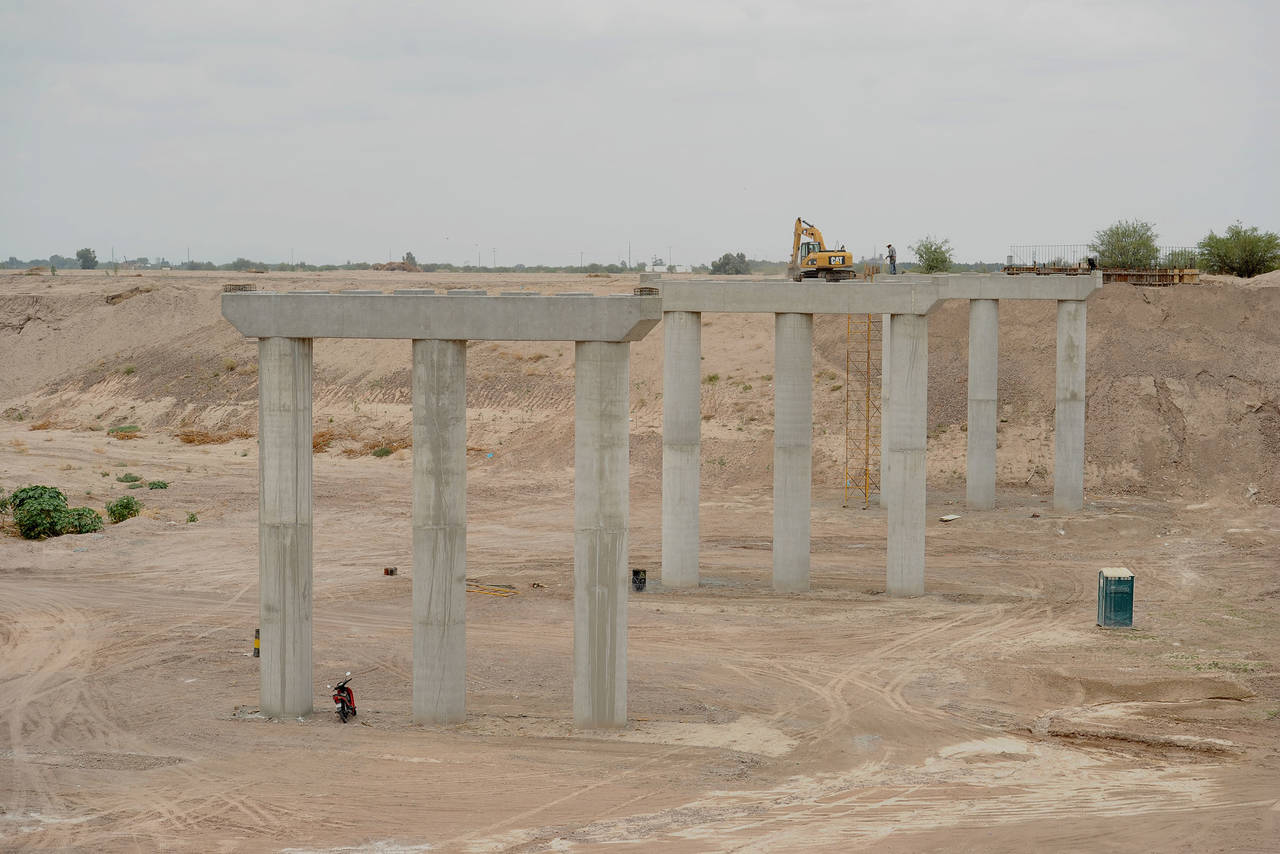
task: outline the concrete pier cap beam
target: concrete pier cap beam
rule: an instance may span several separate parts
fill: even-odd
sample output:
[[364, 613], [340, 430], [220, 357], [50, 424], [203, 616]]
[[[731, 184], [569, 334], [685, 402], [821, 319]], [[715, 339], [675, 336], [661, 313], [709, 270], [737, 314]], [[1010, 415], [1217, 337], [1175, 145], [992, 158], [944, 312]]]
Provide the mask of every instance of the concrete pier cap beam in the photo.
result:
[[595, 295], [489, 296], [482, 292], [461, 294], [454, 291], [442, 293], [362, 293], [332, 294], [252, 292], [223, 293], [222, 313], [245, 337], [274, 337], [541, 341], [638, 341], [657, 325], [662, 313], [661, 297], [624, 294], [604, 296]]

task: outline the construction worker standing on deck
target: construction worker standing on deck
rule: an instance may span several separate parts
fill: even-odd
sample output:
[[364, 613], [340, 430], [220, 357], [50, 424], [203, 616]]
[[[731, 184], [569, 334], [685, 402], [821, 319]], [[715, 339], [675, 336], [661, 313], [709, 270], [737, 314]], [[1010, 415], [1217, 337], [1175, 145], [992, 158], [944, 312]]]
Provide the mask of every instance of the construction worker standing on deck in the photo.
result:
[[889, 271], [891, 275], [896, 275], [896, 257], [897, 259], [896, 251], [892, 244], [887, 244], [889, 267]]

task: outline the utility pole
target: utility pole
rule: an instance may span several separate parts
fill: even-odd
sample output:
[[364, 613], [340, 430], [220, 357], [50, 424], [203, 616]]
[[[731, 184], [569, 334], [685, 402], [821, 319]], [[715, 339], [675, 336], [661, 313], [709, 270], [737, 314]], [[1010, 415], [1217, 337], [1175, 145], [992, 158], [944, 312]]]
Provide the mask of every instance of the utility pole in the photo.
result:
[[496, 258], [496, 247], [492, 249], [492, 265], [495, 269], [497, 267]]
[[582, 250], [581, 249], [579, 254], [580, 256], [579, 265], [578, 265], [580, 268], [584, 266], [583, 261], [583, 254], [584, 254]]
[[627, 264], [629, 270], [632, 266], [631, 247], [631, 243], [632, 242], [628, 241], [627, 248]]

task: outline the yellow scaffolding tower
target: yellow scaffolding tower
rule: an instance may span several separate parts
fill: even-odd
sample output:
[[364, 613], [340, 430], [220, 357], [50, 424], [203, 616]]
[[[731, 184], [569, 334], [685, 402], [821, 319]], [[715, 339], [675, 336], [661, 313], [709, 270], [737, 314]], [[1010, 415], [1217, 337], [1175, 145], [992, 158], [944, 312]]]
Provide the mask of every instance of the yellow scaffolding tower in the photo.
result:
[[[850, 494], [855, 493], [862, 495], [864, 507], [868, 505], [871, 497], [880, 493], [882, 339], [882, 316], [878, 315], [849, 315], [846, 352], [845, 419], [844, 506], [848, 508]], [[864, 269], [864, 278], [871, 281], [878, 270]]]

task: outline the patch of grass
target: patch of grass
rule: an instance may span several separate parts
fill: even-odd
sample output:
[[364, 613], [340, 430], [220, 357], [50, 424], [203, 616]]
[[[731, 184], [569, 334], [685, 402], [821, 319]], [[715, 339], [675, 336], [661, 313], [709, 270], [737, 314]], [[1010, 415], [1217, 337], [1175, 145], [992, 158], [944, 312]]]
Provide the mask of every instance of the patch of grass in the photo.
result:
[[137, 489], [144, 488], [145, 484], [138, 482], [140, 483], [131, 483], [126, 485], [126, 489]]
[[125, 365], [121, 370], [122, 373], [126, 375], [133, 375], [136, 371], [136, 367], [131, 364], [129, 365]]
[[224, 370], [229, 373], [235, 371], [238, 365], [234, 359], [226, 358], [228, 359], [224, 359], [223, 366]]
[[138, 515], [144, 505], [132, 496], [125, 496], [113, 502], [108, 503], [105, 508], [112, 523], [119, 523]]
[[124, 474], [117, 476], [116, 481], [124, 483], [135, 483], [142, 480], [141, 476], [128, 472]]
[[127, 425], [120, 425], [107, 429], [107, 436], [121, 440], [130, 440], [142, 437], [141, 429], [136, 425], [129, 424]]
[[182, 429], [177, 434], [177, 438], [183, 443], [195, 445], [224, 444], [236, 439], [242, 439], [253, 438], [255, 434], [251, 430], [240, 429], [216, 432], [196, 429]]
[[744, 392], [751, 391], [753, 387], [750, 383], [743, 383], [740, 389]]
[[167, 489], [169, 485], [168, 481], [157, 480], [146, 483], [147, 488], [151, 490]]
[[197, 514], [193, 512], [189, 512], [187, 515], [186, 522], [189, 523], [194, 523], [198, 522]]
[[400, 450], [412, 447], [412, 439], [407, 437], [393, 439], [383, 438], [366, 441], [356, 448], [347, 448], [342, 451], [343, 455], [349, 457], [357, 457], [369, 455], [384, 457]]
[[720, 375], [717, 373], [712, 373], [705, 376], [703, 382], [709, 384], [714, 384], [720, 380]]
[[841, 390], [844, 386], [841, 384], [837, 384], [831, 386], [828, 390], [833, 392]]
[[1196, 663], [1192, 668], [1199, 672], [1217, 670], [1234, 673], [1250, 673], [1261, 669], [1261, 664], [1257, 662], [1243, 661], [1228, 661], [1224, 662], [1213, 660], [1206, 663]]
[[773, 381], [773, 374], [766, 374], [761, 376], [761, 381]]

